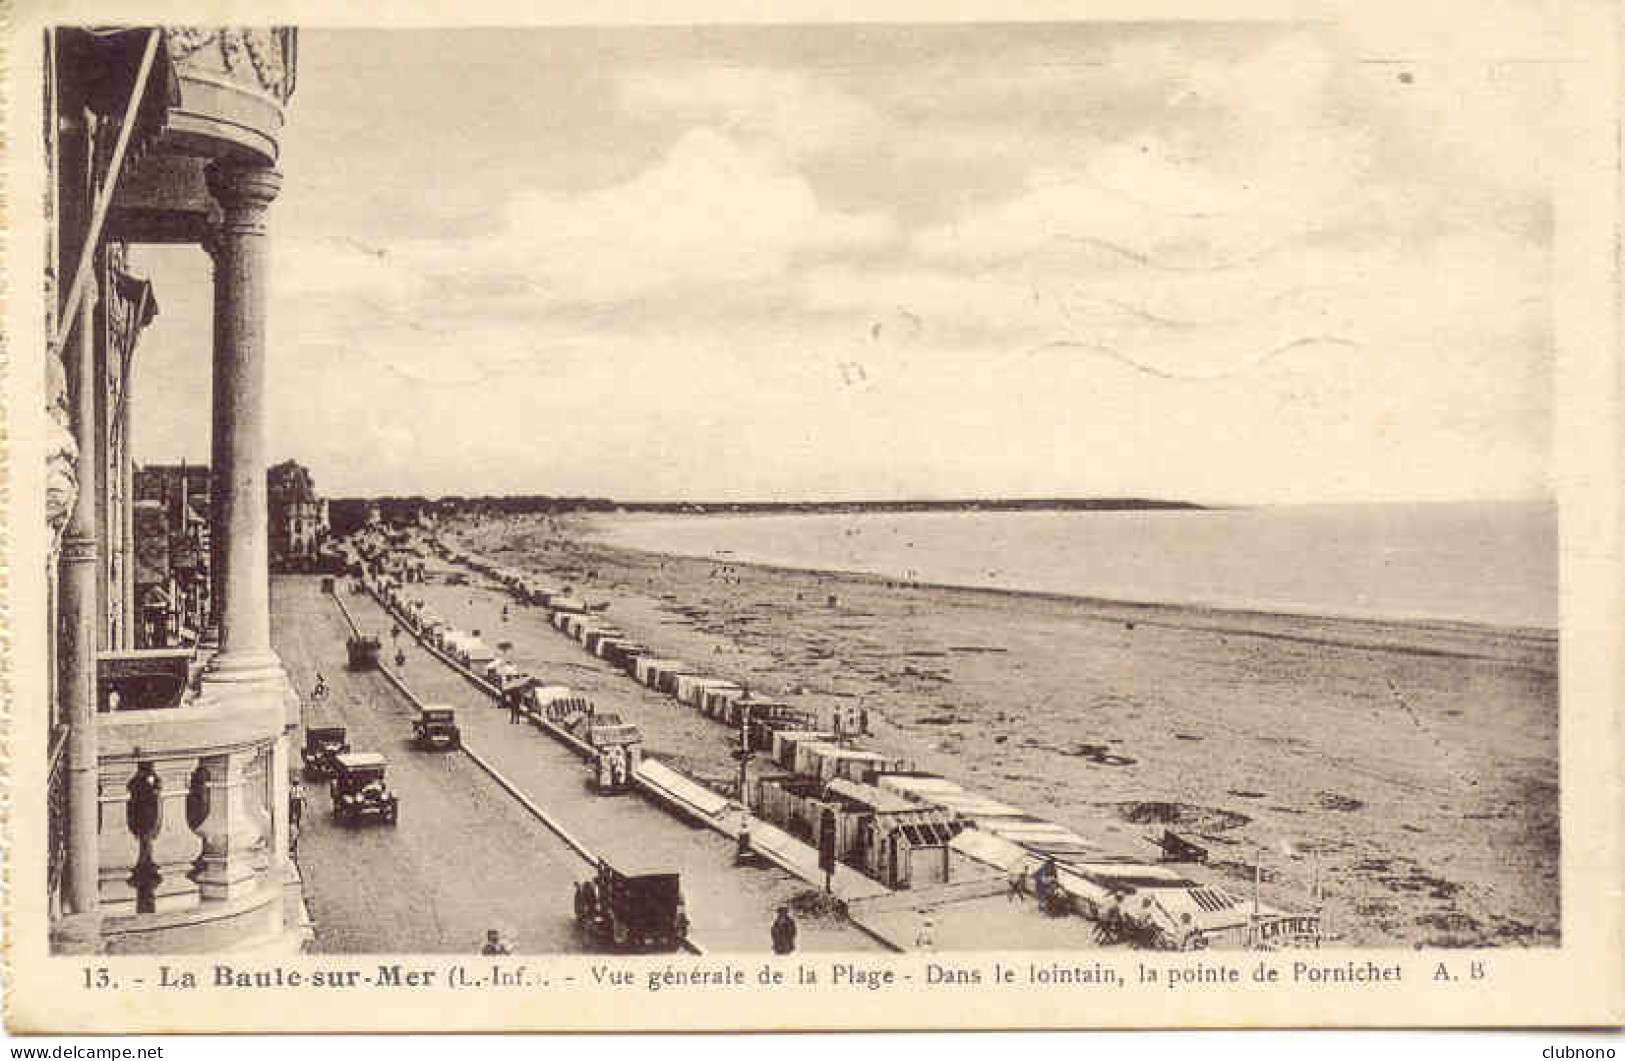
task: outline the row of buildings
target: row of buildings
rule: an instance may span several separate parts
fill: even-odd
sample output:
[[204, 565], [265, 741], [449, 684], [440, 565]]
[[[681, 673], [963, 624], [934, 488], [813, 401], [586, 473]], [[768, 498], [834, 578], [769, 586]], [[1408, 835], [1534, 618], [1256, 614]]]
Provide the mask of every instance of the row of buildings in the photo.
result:
[[[138, 466], [134, 472], [131, 511], [133, 543], [132, 631], [134, 647], [142, 649], [197, 643], [211, 616], [211, 475], [207, 465], [180, 464]], [[292, 460], [267, 470], [268, 556], [271, 570], [310, 570], [318, 564], [320, 548], [328, 536], [328, 501], [317, 496], [310, 472]]]

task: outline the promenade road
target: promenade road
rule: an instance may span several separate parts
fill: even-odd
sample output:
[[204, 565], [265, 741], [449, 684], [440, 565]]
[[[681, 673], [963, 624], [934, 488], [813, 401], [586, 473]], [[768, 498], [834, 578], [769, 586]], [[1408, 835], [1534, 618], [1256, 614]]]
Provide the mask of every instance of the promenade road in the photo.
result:
[[573, 882], [588, 875], [586, 863], [464, 756], [413, 751], [406, 702], [380, 674], [347, 671], [345, 643], [349, 630], [333, 600], [320, 593], [318, 578], [278, 575], [272, 586], [273, 642], [291, 679], [307, 698], [319, 670], [331, 689], [325, 703], [306, 706], [307, 723], [346, 725], [354, 750], [380, 752], [389, 759], [388, 782], [400, 799], [400, 819], [395, 828], [375, 821], [348, 828], [334, 823], [326, 784], [309, 782], [298, 856], [316, 934], [314, 950], [324, 953], [478, 953], [488, 928], [501, 927], [522, 953], [556, 953], [582, 950], [570, 905]]
[[[701, 827], [690, 825], [635, 794], [607, 797], [593, 794], [584, 762], [536, 727], [510, 723], [507, 712], [403, 633], [400, 640], [409, 659], [400, 673], [413, 692], [426, 702], [446, 703], [456, 708], [467, 743], [578, 839], [594, 851], [680, 871], [694, 938], [710, 953], [764, 953], [770, 950], [769, 928], [777, 907], [810, 885], [776, 868], [736, 867], [732, 840]], [[634, 721], [640, 713], [631, 701], [640, 691], [630, 682], [613, 683], [613, 672], [549, 628], [501, 630], [489, 623], [482, 629], [489, 644], [515, 638], [515, 651], [506, 654], [535, 673], [589, 689], [601, 711], [622, 711]], [[879, 944], [856, 927], [837, 919], [799, 918], [798, 951], [864, 951], [881, 949]], [[346, 595], [345, 601], [360, 626], [384, 639], [384, 664], [393, 668], [392, 619], [369, 597]], [[455, 586], [426, 585], [441, 613], [461, 623], [475, 617], [460, 614], [455, 601], [469, 597]], [[569, 914], [570, 889], [528, 888], [531, 902]], [[409, 734], [411, 711], [402, 699], [390, 699], [400, 742]], [[497, 603], [481, 593], [486, 608]], [[486, 777], [484, 784], [494, 792], [497, 786]]]

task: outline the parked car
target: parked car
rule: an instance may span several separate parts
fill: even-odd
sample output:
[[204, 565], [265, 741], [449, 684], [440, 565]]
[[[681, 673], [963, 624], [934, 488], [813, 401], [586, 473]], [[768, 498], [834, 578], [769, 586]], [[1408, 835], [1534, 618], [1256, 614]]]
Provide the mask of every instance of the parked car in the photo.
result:
[[349, 668], [353, 671], [372, 670], [377, 669], [381, 647], [381, 640], [377, 637], [357, 635], [347, 639], [347, 649]]
[[352, 753], [335, 755], [336, 774], [330, 788], [334, 817], [341, 824], [354, 825], [370, 817], [377, 817], [393, 826], [398, 822], [398, 797], [389, 791], [384, 779], [387, 763], [383, 756], [375, 753]]
[[336, 757], [351, 750], [345, 727], [340, 726], [306, 728], [305, 743], [301, 751], [304, 777], [309, 780], [329, 779], [336, 774]]
[[633, 868], [625, 861], [620, 869], [601, 857], [595, 877], [576, 885], [574, 904], [577, 923], [588, 937], [600, 943], [609, 943], [619, 950], [670, 950], [678, 948], [686, 938], [689, 926], [678, 873], [641, 867]]
[[449, 749], [461, 748], [460, 730], [456, 723], [454, 709], [447, 705], [428, 705], [421, 708], [418, 716], [413, 723], [414, 740], [420, 749], [429, 750], [444, 748]]

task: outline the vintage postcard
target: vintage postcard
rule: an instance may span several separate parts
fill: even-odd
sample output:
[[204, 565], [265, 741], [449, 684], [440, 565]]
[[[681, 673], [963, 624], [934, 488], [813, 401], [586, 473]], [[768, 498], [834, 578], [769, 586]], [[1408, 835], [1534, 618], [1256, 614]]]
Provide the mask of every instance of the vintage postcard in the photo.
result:
[[8, 1027], [17, 1032], [1608, 1026], [1622, 1021], [1618, 7], [1608, 2], [1494, 5], [630, 4], [567, 6], [25, 3], [7, 27], [4, 382]]

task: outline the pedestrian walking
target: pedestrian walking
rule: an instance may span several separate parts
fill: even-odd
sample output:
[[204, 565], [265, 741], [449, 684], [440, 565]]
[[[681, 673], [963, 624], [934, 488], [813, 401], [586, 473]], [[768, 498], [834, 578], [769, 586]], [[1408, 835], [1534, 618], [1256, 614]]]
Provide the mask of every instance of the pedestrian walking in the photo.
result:
[[508, 703], [511, 724], [522, 722], [521, 711], [521, 697], [517, 689], [505, 691], [503, 695]]
[[929, 952], [934, 950], [934, 928], [933, 921], [928, 918], [922, 922], [915, 939], [915, 949], [922, 951]]
[[1024, 865], [1019, 872], [1011, 875], [1007, 894], [1007, 902], [1024, 902], [1028, 889], [1027, 870]]
[[499, 929], [493, 928], [487, 931], [486, 940], [481, 950], [481, 954], [487, 956], [503, 956], [512, 954], [510, 946], [503, 940]]
[[788, 906], [782, 905], [778, 908], [777, 916], [771, 927], [771, 937], [774, 953], [780, 955], [788, 955], [794, 952], [798, 930], [796, 923], [790, 914]]

